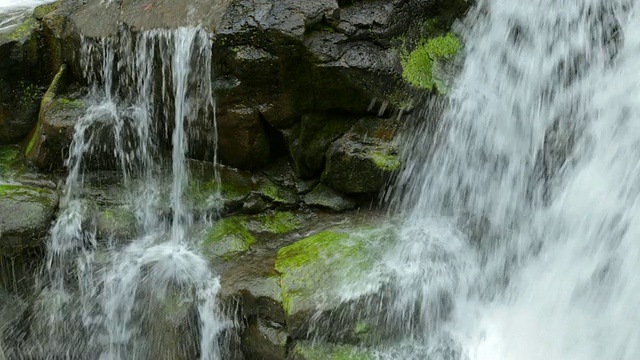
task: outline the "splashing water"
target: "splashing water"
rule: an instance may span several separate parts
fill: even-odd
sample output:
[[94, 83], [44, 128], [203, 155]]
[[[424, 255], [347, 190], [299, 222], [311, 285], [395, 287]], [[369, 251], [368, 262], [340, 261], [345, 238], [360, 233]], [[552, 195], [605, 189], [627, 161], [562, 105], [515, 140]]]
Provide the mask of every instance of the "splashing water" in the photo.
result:
[[[86, 78], [91, 87], [87, 99], [88, 111], [77, 121], [67, 163], [69, 173], [65, 184], [59, 217], [52, 230], [47, 248], [47, 280], [39, 301], [36, 305], [32, 328], [34, 343], [25, 345], [14, 356], [30, 355], [107, 359], [197, 357], [204, 360], [220, 359], [217, 338], [226, 325], [218, 312], [216, 300], [220, 280], [210, 271], [208, 262], [198, 254], [197, 245], [190, 237], [192, 215], [183, 195], [188, 179], [186, 166], [187, 128], [192, 122], [213, 119], [213, 97], [211, 85], [211, 44], [208, 33], [198, 28], [180, 28], [175, 30], [156, 30], [139, 33], [134, 39], [128, 31], [122, 31], [117, 38], [83, 39], [82, 58]], [[140, 236], [129, 243], [113, 241], [105, 247], [97, 241], [91, 202], [83, 196], [85, 170], [100, 166], [115, 167], [120, 174], [131, 206], [136, 209]], [[163, 216], [161, 210], [161, 163], [158, 143], [172, 131], [170, 216]]]
[[639, 224], [640, 176], [640, 83], [636, 65], [640, 50], [640, 38], [634, 31], [640, 24], [640, 10], [632, 0], [538, 0], [525, 2], [479, 1], [460, 30], [464, 38], [466, 60], [434, 136], [421, 132], [411, 137], [407, 152], [407, 171], [399, 177], [403, 193], [396, 196], [395, 207], [407, 216], [399, 247], [388, 261], [397, 278], [395, 305], [391, 307], [391, 319], [418, 343], [394, 358], [494, 360], [566, 360], [613, 359], [628, 360], [640, 358], [640, 331], [637, 326], [637, 306], [640, 302], [640, 281], [636, 275], [640, 262]]

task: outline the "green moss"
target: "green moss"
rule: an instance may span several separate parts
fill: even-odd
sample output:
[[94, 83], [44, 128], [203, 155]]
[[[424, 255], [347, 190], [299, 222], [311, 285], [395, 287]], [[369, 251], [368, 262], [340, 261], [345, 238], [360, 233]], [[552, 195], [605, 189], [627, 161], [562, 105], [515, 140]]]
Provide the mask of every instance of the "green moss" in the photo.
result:
[[289, 189], [280, 186], [269, 180], [265, 180], [258, 188], [256, 191], [259, 195], [260, 194], [269, 200], [276, 203], [287, 204], [293, 204], [297, 203], [298, 199], [295, 193]]
[[34, 18], [38, 19], [39, 20], [43, 18], [48, 14], [57, 9], [62, 5], [62, 1], [60, 1], [49, 4], [47, 4], [36, 7], [33, 14]]
[[403, 69], [403, 78], [413, 86], [423, 89], [432, 90], [435, 84], [432, 69], [434, 62], [441, 61], [450, 61], [461, 50], [463, 45], [455, 35], [449, 33], [444, 36], [432, 38], [425, 41], [421, 41], [415, 49], [408, 54], [404, 53], [401, 57], [401, 61]]
[[347, 345], [319, 344], [303, 343], [295, 345], [294, 353], [306, 360], [372, 360], [376, 357], [370, 350]]
[[53, 195], [52, 191], [40, 188], [16, 184], [0, 184], [0, 197], [23, 202], [35, 202], [40, 203], [46, 206], [52, 206], [53, 202], [52, 195]]
[[0, 43], [12, 42], [15, 41], [19, 42], [23, 42], [27, 41], [34, 31], [38, 26], [38, 23], [35, 18], [29, 18], [23, 22], [12, 29], [8, 32], [0, 34]]
[[256, 238], [251, 233], [248, 229], [245, 216], [233, 216], [219, 220], [207, 234], [203, 244], [205, 248], [209, 253], [227, 258], [231, 257], [236, 254], [248, 250], [256, 242]]
[[20, 100], [21, 105], [26, 107], [36, 102], [41, 93], [40, 89], [37, 85], [23, 81], [18, 84], [18, 88], [21, 95]]
[[323, 231], [280, 249], [278, 253], [275, 268], [281, 275], [280, 283], [282, 290], [283, 306], [286, 314], [291, 315], [299, 309], [315, 302], [314, 294], [320, 289], [331, 289], [344, 281], [354, 280], [365, 269], [370, 265], [364, 247], [364, 238], [359, 236], [335, 231]]
[[259, 230], [276, 234], [281, 234], [288, 233], [302, 227], [302, 219], [293, 213], [289, 212], [274, 212], [272, 213], [267, 213], [258, 215], [253, 222], [257, 223]]
[[[52, 81], [49, 87], [45, 93], [41, 101], [40, 107], [40, 111], [38, 116], [38, 120], [33, 130], [28, 144], [25, 150], [25, 155], [30, 156], [31, 152], [40, 136], [40, 129], [42, 125], [42, 118], [44, 110], [53, 100], [57, 93], [64, 85], [64, 76], [66, 72], [67, 67], [63, 64], [59, 69]], [[64, 102], [64, 99], [60, 100]]]
[[81, 100], [76, 99], [60, 98], [61, 99], [56, 99], [55, 102], [58, 106], [63, 107], [78, 108], [82, 108], [85, 106], [83, 101]]
[[376, 166], [385, 171], [392, 171], [397, 169], [401, 164], [396, 155], [386, 153], [378, 152], [371, 152], [371, 158]]
[[0, 177], [5, 174], [9, 173], [12, 170], [18, 167], [20, 163], [19, 157], [20, 153], [18, 148], [14, 146], [7, 146], [3, 147], [0, 147]]

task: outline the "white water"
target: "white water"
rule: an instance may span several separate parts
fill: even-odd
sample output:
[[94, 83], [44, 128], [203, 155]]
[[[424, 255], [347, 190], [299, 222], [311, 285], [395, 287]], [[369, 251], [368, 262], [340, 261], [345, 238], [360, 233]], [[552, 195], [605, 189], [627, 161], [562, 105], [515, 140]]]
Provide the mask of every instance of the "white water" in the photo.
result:
[[[640, 333], [638, 309], [640, 302], [640, 161], [640, 74], [637, 66], [640, 55], [640, 8], [631, 0], [545, 0], [519, 1], [485, 0], [467, 18], [467, 26], [460, 29], [465, 43], [465, 63], [434, 139], [417, 133], [408, 147], [408, 170], [399, 179], [405, 190], [396, 205], [407, 217], [398, 251], [389, 257], [389, 265], [398, 277], [397, 300], [391, 308], [391, 318], [419, 345], [394, 358], [493, 360], [627, 360], [640, 359]], [[467, 231], [461, 224], [482, 224], [482, 234]], [[541, 174], [540, 154], [545, 154], [547, 182]], [[554, 137], [544, 135], [555, 123], [561, 131]], [[446, 301], [433, 300], [437, 292], [445, 294]], [[564, 146], [568, 161], [557, 155]], [[439, 145], [434, 151], [430, 147], [433, 140]]]
[[[116, 39], [83, 39], [82, 58], [86, 77], [91, 87], [87, 100], [89, 108], [77, 122], [67, 164], [69, 172], [65, 185], [59, 217], [52, 230], [47, 248], [47, 281], [32, 320], [33, 342], [20, 349], [11, 349], [13, 356], [79, 357], [109, 360], [143, 358], [195, 356], [195, 348], [202, 360], [219, 360], [218, 335], [226, 326], [218, 311], [217, 297], [219, 278], [210, 272], [208, 261], [199, 255], [198, 244], [190, 238], [192, 215], [183, 195], [188, 179], [186, 160], [188, 127], [192, 122], [212, 119], [214, 106], [211, 85], [211, 42], [206, 31], [195, 28], [181, 28], [174, 30], [156, 30], [142, 33], [133, 38], [125, 30]], [[91, 200], [83, 197], [85, 171], [94, 166], [116, 166], [130, 206], [135, 209], [140, 236], [127, 244], [119, 238], [105, 245], [97, 242]], [[162, 168], [171, 168], [170, 215], [162, 215]], [[169, 166], [163, 163], [158, 147], [161, 138], [171, 138], [172, 152]]]
[[31, 12], [37, 6], [53, 2], [55, 0], [0, 0], [0, 32], [11, 29], [14, 26], [18, 24], [25, 19]]

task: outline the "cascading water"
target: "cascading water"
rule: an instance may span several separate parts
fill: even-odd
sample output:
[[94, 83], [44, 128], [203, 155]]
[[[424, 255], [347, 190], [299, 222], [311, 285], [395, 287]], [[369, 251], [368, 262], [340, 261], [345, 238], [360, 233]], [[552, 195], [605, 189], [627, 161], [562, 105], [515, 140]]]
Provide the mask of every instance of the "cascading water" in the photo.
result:
[[[82, 57], [87, 81], [91, 87], [86, 99], [88, 110], [77, 122], [67, 164], [69, 172], [65, 185], [59, 217], [52, 230], [47, 248], [47, 267], [42, 293], [32, 316], [30, 341], [11, 351], [9, 357], [124, 359], [198, 357], [204, 360], [220, 359], [217, 336], [225, 325], [217, 310], [216, 298], [219, 287], [218, 278], [210, 271], [208, 262], [198, 254], [197, 244], [191, 240], [192, 215], [183, 193], [188, 181], [186, 161], [188, 127], [192, 122], [213, 120], [213, 97], [211, 85], [211, 42], [205, 30], [194, 28], [180, 28], [175, 30], [154, 30], [141, 33], [134, 37], [127, 31], [122, 31], [117, 38], [83, 39]], [[92, 204], [83, 195], [86, 169], [105, 166], [117, 169], [130, 205], [135, 209], [140, 235], [130, 243], [114, 238], [106, 246], [97, 240], [95, 226], [92, 222]], [[159, 139], [168, 137], [170, 131], [172, 143], [169, 213], [163, 210], [162, 168]]]
[[640, 336], [636, 320], [640, 294], [640, 282], [636, 274], [640, 263], [639, 222], [640, 134], [640, 89], [636, 63], [640, 50], [640, 39], [634, 31], [640, 24], [636, 2], [624, 0], [539, 0], [523, 2], [488, 0], [478, 2], [461, 31], [464, 40], [466, 60], [434, 136], [421, 132], [412, 136], [407, 147], [407, 170], [400, 177], [395, 206], [406, 216], [397, 249], [387, 261], [395, 277], [395, 300], [391, 304], [389, 318], [412, 343], [398, 353], [387, 353], [386, 357], [409, 359], [534, 360], [640, 359]]

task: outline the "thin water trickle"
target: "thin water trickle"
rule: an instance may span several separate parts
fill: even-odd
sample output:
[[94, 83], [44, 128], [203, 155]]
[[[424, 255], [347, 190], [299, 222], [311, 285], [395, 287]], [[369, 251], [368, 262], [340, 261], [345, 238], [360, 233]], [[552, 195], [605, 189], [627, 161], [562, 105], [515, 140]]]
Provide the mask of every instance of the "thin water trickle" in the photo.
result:
[[[90, 91], [84, 101], [88, 104], [86, 112], [77, 122], [66, 165], [69, 171], [64, 188], [60, 214], [52, 229], [47, 247], [47, 263], [44, 288], [36, 305], [32, 321], [33, 341], [19, 349], [10, 349], [18, 356], [68, 356], [109, 360], [143, 358], [173, 358], [189, 356], [207, 360], [220, 359], [217, 338], [224, 325], [216, 301], [220, 284], [217, 276], [210, 271], [208, 261], [199, 255], [198, 246], [190, 237], [192, 221], [189, 204], [184, 200], [184, 189], [189, 182], [186, 165], [187, 137], [190, 124], [213, 119], [213, 95], [211, 85], [211, 43], [208, 32], [197, 28], [180, 28], [173, 30], [153, 30], [134, 35], [123, 29], [118, 37], [102, 39], [83, 39], [81, 58]], [[95, 204], [83, 195], [86, 171], [98, 166], [114, 167], [119, 174], [131, 207], [135, 209], [140, 236], [127, 243], [115, 238], [108, 245], [98, 241], [93, 216]], [[159, 150], [160, 137], [166, 136], [162, 128], [171, 129], [172, 155], [170, 159], [170, 217], [162, 216], [162, 169], [166, 168]]]
[[389, 258], [390, 269], [396, 277], [396, 299], [390, 309], [390, 320], [418, 344], [387, 352], [382, 358], [411, 359], [525, 360], [640, 359], [640, 331], [637, 325], [637, 305], [640, 301], [639, 263], [640, 179], [640, 84], [636, 61], [640, 53], [640, 38], [634, 31], [640, 24], [637, 3], [626, 0], [543, 0], [523, 1], [480, 0], [458, 29], [465, 41], [465, 61], [435, 134], [417, 133], [408, 138], [406, 173], [400, 176], [403, 192], [396, 194], [393, 205], [406, 219], [397, 249]]

